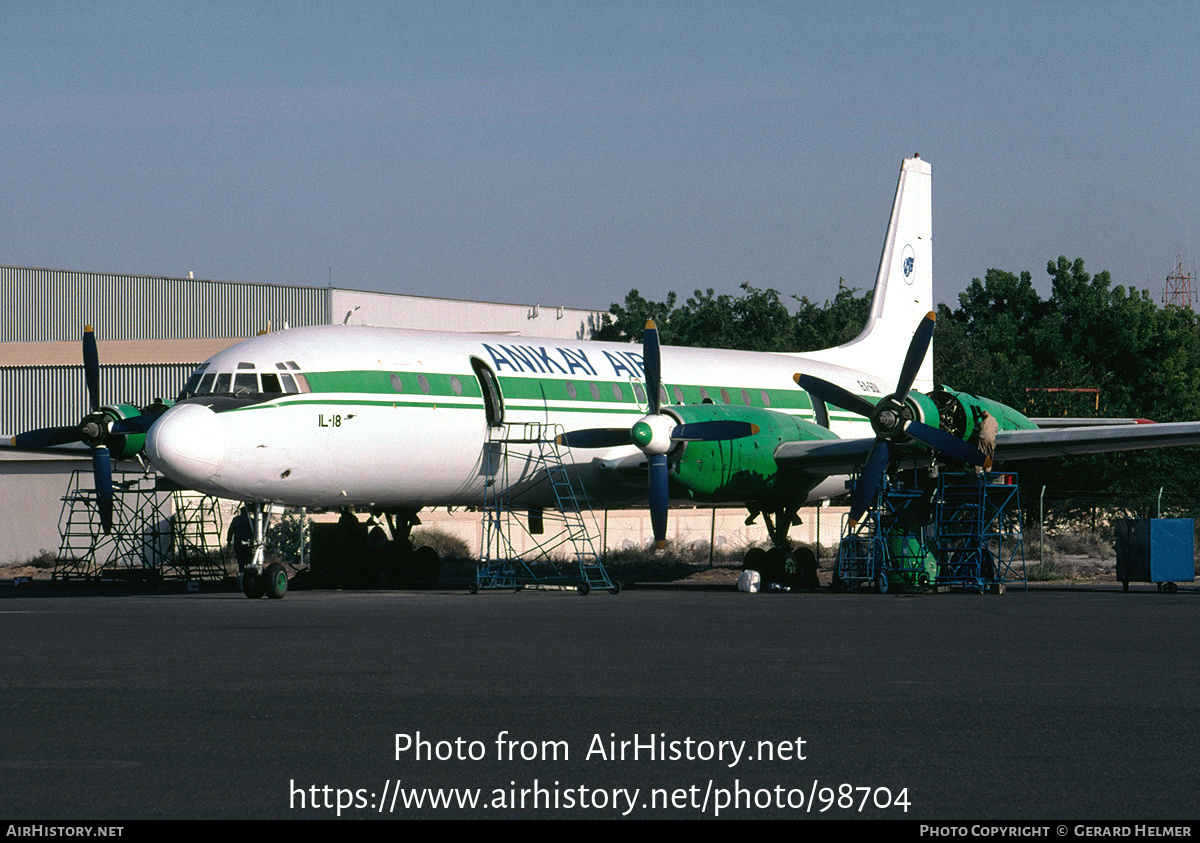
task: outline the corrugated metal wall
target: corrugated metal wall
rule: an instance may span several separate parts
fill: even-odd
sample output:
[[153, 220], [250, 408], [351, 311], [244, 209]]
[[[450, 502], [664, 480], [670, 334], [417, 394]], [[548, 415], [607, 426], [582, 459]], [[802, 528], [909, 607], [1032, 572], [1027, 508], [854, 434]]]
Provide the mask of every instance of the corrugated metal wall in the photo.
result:
[[[0, 430], [0, 434], [9, 435], [39, 428], [74, 424], [80, 421], [89, 410], [82, 366], [49, 366], [45, 367], [0, 367]], [[153, 364], [100, 366], [100, 395], [103, 403], [135, 403], [142, 407], [156, 398], [173, 399], [200, 360], [193, 364]]]
[[326, 324], [329, 319], [329, 288], [324, 288], [119, 275], [0, 266], [0, 300], [6, 303], [0, 311], [0, 342], [78, 341], [83, 324], [93, 324], [98, 340], [178, 339], [251, 337], [270, 323], [272, 327]]

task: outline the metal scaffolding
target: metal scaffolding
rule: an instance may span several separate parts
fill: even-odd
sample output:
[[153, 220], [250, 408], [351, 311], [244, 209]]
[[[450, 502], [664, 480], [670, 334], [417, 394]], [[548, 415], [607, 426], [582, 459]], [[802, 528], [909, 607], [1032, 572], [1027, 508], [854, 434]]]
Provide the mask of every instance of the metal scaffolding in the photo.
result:
[[1018, 486], [1015, 474], [940, 473], [935, 487], [883, 477], [875, 499], [854, 529], [844, 520], [833, 584], [835, 590], [872, 586], [881, 593], [896, 588], [921, 588], [943, 586], [997, 590], [1015, 582], [1027, 585]]
[[73, 471], [62, 501], [59, 523], [61, 539], [53, 581], [100, 580], [155, 582], [163, 580], [218, 580], [226, 577], [221, 516], [217, 498], [162, 487], [156, 475], [137, 472], [113, 472], [113, 522], [110, 534], [103, 531], [91, 471]]

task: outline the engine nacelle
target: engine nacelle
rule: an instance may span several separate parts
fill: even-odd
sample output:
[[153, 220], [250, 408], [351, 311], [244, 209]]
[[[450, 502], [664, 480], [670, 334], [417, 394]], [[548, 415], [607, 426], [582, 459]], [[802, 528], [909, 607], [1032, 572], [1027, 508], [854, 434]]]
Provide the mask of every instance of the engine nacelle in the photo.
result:
[[817, 424], [782, 413], [760, 408], [709, 404], [670, 407], [668, 411], [686, 423], [721, 420], [740, 421], [758, 425], [758, 433], [736, 439], [685, 443], [677, 454], [671, 454], [673, 496], [687, 496], [699, 502], [767, 500], [796, 496], [795, 480], [782, 478], [774, 457], [776, 448], [783, 442], [838, 438], [833, 433]]
[[1037, 425], [1018, 411], [1001, 403], [964, 392], [957, 392], [943, 386], [928, 394], [937, 410], [937, 426], [966, 441], [971, 441], [976, 434], [984, 412], [996, 419], [999, 430], [1037, 429]]
[[[92, 442], [88, 439], [89, 444], [102, 444], [108, 447], [113, 459], [132, 459], [144, 449], [146, 435], [145, 431], [153, 421], [174, 403], [156, 399], [153, 403], [141, 409], [131, 404], [109, 405], [104, 406], [84, 420], [83, 426], [91, 422], [102, 431], [98, 441]], [[132, 420], [144, 416], [144, 429], [124, 432], [113, 432], [111, 428], [115, 422]]]

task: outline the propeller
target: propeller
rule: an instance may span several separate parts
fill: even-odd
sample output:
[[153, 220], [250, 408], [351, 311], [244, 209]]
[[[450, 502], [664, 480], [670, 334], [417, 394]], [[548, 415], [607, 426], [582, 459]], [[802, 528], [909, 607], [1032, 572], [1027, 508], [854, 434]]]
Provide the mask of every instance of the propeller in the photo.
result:
[[85, 380], [88, 397], [89, 412], [78, 425], [41, 428], [18, 434], [12, 438], [11, 444], [19, 448], [40, 449], [81, 441], [91, 449], [94, 481], [97, 498], [97, 508], [104, 533], [111, 533], [113, 522], [113, 490], [110, 445], [111, 437], [135, 433], [145, 433], [161, 413], [168, 408], [163, 404], [155, 404], [143, 409], [143, 414], [127, 418], [117, 417], [112, 411], [101, 407], [99, 393], [99, 356], [93, 328], [89, 324], [84, 330], [82, 345]]
[[656, 546], [665, 547], [669, 491], [668, 454], [677, 442], [731, 440], [753, 435], [759, 432], [758, 424], [734, 420], [714, 420], [684, 423], [671, 414], [663, 411], [661, 405], [661, 354], [659, 334], [655, 322], [651, 320], [646, 323], [643, 335], [643, 366], [649, 412], [629, 428], [593, 428], [567, 432], [556, 438], [559, 444], [574, 448], [606, 448], [635, 445], [648, 457], [649, 496], [651, 520]]
[[856, 526], [875, 495], [891, 458], [890, 445], [908, 438], [915, 439], [948, 456], [966, 463], [990, 468], [990, 460], [979, 449], [948, 432], [916, 420], [907, 399], [914, 380], [928, 351], [935, 325], [936, 314], [931, 310], [921, 321], [915, 331], [904, 359], [895, 391], [874, 404], [832, 383], [811, 375], [795, 374], [794, 379], [798, 385], [820, 400], [865, 417], [871, 421], [876, 437], [852, 494], [849, 516], [851, 527]]

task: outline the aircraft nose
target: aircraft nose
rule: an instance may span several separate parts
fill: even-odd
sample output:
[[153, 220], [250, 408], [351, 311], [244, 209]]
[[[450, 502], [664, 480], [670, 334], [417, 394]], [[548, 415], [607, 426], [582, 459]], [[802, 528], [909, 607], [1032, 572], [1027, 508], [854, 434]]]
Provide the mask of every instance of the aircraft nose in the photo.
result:
[[147, 434], [145, 446], [147, 455], [153, 464], [168, 477], [186, 487], [198, 488], [215, 475], [225, 454], [225, 440], [223, 427], [216, 415], [210, 408], [197, 404], [182, 404], [169, 409], [151, 428]]

